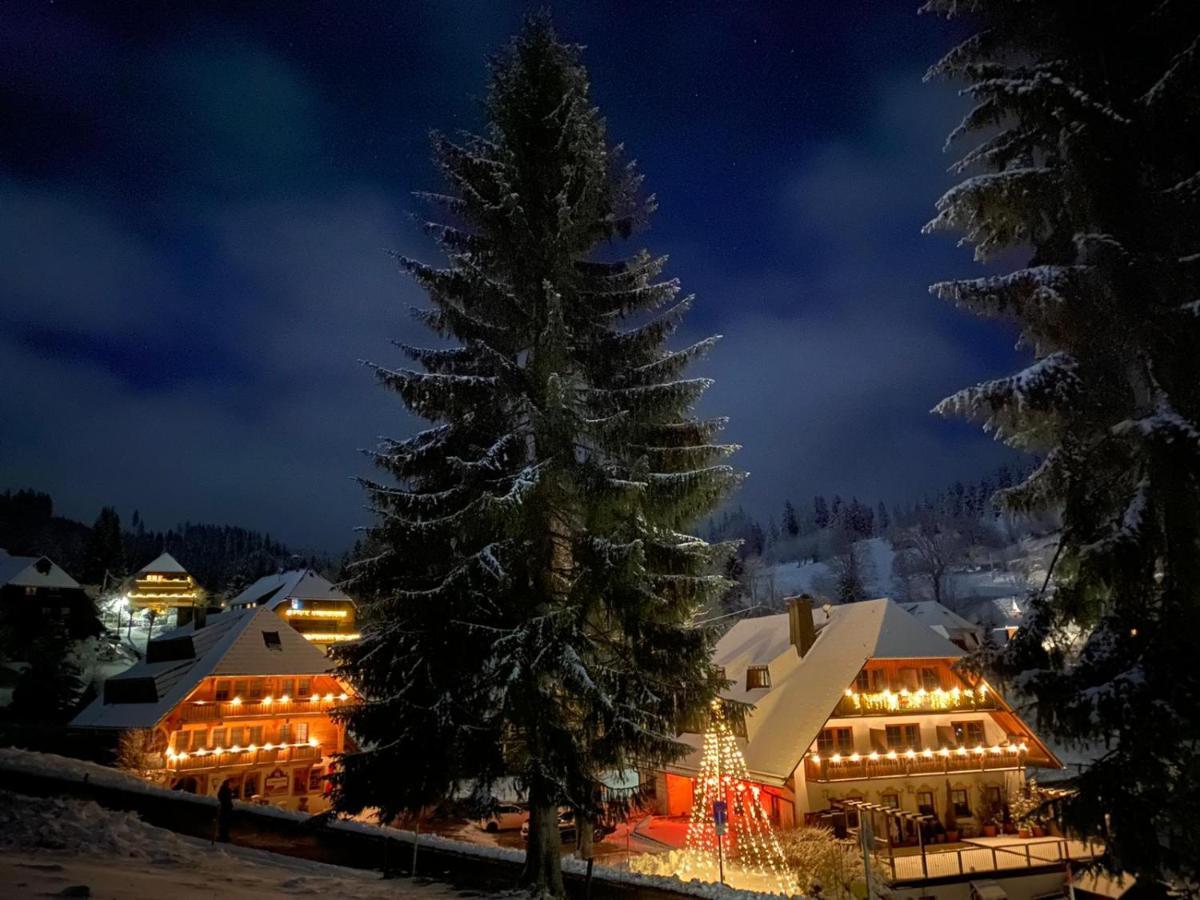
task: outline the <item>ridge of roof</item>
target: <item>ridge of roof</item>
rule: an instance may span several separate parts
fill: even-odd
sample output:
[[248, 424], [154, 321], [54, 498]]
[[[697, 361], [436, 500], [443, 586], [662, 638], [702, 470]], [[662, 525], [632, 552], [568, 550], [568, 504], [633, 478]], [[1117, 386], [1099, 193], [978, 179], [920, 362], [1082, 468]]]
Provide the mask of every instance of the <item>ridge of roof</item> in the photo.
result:
[[137, 571], [134, 576], [151, 573], [161, 573], [188, 574], [185, 568], [169, 553], [164, 550], [160, 555]]

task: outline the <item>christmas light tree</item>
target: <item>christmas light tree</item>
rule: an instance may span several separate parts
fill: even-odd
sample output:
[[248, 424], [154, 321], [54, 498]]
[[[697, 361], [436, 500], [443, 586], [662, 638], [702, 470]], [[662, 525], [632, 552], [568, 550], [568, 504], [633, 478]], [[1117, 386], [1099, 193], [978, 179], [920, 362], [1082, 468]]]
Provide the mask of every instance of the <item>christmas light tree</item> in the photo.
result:
[[[755, 883], [745, 887], [791, 895], [797, 891], [795, 878], [786, 865], [783, 852], [760, 801], [761, 787], [749, 780], [746, 762], [728, 722], [721, 701], [717, 700], [712, 703], [710, 725], [704, 737], [704, 751], [695, 785], [692, 812], [678, 874], [681, 879], [697, 878], [714, 881], [719, 877], [719, 859], [723, 857], [735, 881], [743, 883], [748, 875]], [[714, 815], [714, 802], [726, 802], [728, 825], [726, 835], [718, 835]]]

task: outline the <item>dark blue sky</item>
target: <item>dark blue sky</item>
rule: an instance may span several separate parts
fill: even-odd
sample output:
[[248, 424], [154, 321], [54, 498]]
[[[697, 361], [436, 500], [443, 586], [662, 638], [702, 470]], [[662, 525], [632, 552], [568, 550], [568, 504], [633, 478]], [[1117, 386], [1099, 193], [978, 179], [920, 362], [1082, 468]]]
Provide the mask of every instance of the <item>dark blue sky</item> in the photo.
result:
[[[422, 299], [382, 251], [433, 255], [415, 222], [410, 191], [436, 187], [426, 132], [479, 127], [486, 55], [503, 46], [527, 3], [108, 4], [9, 2], [0, 13], [0, 485], [53, 492], [63, 513], [90, 520], [103, 502], [141, 511], [153, 528], [184, 520], [246, 523], [298, 545], [341, 549], [366, 517], [351, 475], [365, 470], [357, 449], [415, 428], [396, 399], [377, 387], [358, 360], [395, 361], [388, 340], [421, 337], [407, 310]], [[958, 37], [944, 21], [915, 15], [916, 0], [798, 3], [552, 3], [560, 33], [584, 45], [596, 101], [659, 197], [661, 212], [636, 242], [671, 255], [670, 272], [699, 297], [685, 337], [718, 331], [726, 338], [700, 371], [716, 378], [704, 412], [728, 414], [750, 479], [737, 500], [764, 516], [818, 491], [894, 501], [981, 473], [1007, 457], [974, 428], [933, 418], [928, 408], [957, 387], [1013, 368], [1012, 334], [944, 306], [927, 295], [927, 283], [973, 270], [968, 252], [918, 232], [949, 180], [941, 142], [963, 109], [951, 85], [922, 85], [921, 73]]]

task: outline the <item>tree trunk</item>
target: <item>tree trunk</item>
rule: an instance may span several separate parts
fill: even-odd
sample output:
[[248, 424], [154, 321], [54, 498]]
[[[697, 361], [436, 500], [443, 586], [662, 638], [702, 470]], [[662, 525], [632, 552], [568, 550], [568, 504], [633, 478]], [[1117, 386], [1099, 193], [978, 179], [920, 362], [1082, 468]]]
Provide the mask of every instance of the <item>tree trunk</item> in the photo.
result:
[[529, 835], [526, 851], [526, 860], [520, 883], [534, 896], [546, 896], [560, 898], [565, 896], [561, 864], [561, 839], [557, 821], [558, 813], [557, 807], [549, 798], [549, 793], [544, 786], [536, 783], [530, 786], [529, 797]]

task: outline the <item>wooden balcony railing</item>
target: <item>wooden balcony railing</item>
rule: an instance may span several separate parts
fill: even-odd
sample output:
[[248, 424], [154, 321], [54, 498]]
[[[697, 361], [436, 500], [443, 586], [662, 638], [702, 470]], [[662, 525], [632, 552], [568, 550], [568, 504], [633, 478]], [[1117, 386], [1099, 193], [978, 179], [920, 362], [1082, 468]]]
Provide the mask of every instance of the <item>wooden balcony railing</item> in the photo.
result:
[[265, 699], [234, 701], [194, 701], [183, 706], [180, 714], [184, 723], [213, 722], [227, 719], [256, 718], [279, 716], [292, 717], [309, 714], [326, 714], [332, 709], [348, 701], [348, 696], [327, 694], [304, 699], [270, 700]]
[[1016, 745], [998, 747], [942, 751], [892, 751], [881, 753], [820, 756], [811, 754], [805, 758], [806, 780], [823, 782], [873, 778], [900, 777], [923, 774], [946, 774], [958, 772], [1015, 769], [1027, 764], [1027, 751]]
[[157, 755], [151, 761], [151, 768], [164, 769], [174, 771], [188, 771], [217, 768], [221, 769], [262, 764], [283, 763], [320, 759], [322, 755], [320, 744], [305, 743], [267, 748], [263, 747], [253, 749], [197, 751], [177, 754], [171, 753]]

